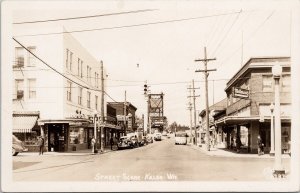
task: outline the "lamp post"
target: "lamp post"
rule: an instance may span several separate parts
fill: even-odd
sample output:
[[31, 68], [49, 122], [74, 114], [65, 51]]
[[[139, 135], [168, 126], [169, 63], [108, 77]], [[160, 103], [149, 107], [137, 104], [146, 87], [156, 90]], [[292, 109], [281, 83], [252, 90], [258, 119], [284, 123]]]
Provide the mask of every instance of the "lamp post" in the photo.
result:
[[272, 67], [272, 71], [273, 77], [275, 81], [275, 90], [274, 88], [275, 96], [275, 106], [274, 110], [275, 118], [275, 163], [274, 168], [273, 175], [278, 177], [280, 175], [285, 175], [285, 171], [282, 165], [282, 158], [281, 135], [281, 126], [280, 107], [280, 96], [279, 83], [280, 77], [282, 73], [282, 67], [277, 63]]
[[270, 125], [271, 123], [271, 129], [270, 127], [271, 131], [271, 149], [269, 154], [270, 156], [274, 156], [275, 155], [274, 146], [275, 139], [274, 136], [274, 124], [273, 120], [274, 122], [273, 113], [274, 109], [274, 105], [272, 102], [270, 106], [271, 116], [271, 121]]
[[94, 116], [94, 136], [95, 140], [94, 149], [94, 153], [97, 153], [97, 132], [96, 123], [96, 119], [98, 112], [96, 110], [93, 112]]

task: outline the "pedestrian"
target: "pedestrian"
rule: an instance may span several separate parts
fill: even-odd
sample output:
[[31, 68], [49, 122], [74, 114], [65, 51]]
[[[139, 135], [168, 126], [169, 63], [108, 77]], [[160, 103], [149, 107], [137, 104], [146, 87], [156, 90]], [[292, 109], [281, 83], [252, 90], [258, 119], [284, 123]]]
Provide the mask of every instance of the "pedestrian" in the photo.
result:
[[111, 136], [110, 140], [111, 150], [112, 150], [114, 143], [113, 137]]
[[38, 139], [39, 153], [39, 155], [43, 155], [44, 147], [44, 138], [41, 136], [39, 136]]
[[263, 149], [264, 143], [263, 145], [262, 140], [260, 136], [261, 135], [258, 135], [257, 140], [258, 150], [258, 154], [259, 156], [265, 154], [263, 153]]
[[96, 141], [94, 137], [91, 139], [92, 153], [95, 153], [95, 145]]

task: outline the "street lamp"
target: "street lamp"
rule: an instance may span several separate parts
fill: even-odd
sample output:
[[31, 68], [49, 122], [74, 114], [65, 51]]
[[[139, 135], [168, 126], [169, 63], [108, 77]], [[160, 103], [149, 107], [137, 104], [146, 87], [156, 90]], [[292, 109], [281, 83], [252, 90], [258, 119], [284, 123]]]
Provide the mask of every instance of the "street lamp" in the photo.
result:
[[94, 149], [94, 153], [97, 153], [97, 133], [96, 122], [96, 118], [98, 113], [95, 109], [93, 113], [94, 115], [94, 136], [95, 140]]
[[275, 90], [274, 88], [275, 96], [275, 105], [274, 109], [275, 119], [275, 162], [273, 174], [274, 176], [285, 175], [285, 171], [282, 165], [282, 158], [281, 135], [281, 126], [280, 107], [280, 97], [279, 82], [282, 72], [282, 67], [278, 64], [280, 63], [276, 63], [272, 68], [272, 71], [273, 77], [275, 81]]
[[270, 127], [271, 131], [271, 149], [269, 154], [270, 156], [274, 156], [275, 153], [274, 148], [274, 140], [275, 142], [274, 133], [274, 122], [273, 122], [274, 120], [273, 115], [274, 109], [274, 105], [272, 102], [270, 106], [271, 116], [271, 121], [270, 125], [271, 123], [271, 129]]

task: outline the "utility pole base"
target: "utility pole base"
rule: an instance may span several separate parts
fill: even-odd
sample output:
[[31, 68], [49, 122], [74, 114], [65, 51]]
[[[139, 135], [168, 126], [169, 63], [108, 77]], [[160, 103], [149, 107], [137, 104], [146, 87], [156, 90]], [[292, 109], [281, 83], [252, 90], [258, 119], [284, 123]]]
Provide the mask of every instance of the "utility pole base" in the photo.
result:
[[280, 170], [276, 170], [276, 168], [273, 172], [273, 176], [276, 178], [280, 178], [278, 177], [283, 178], [285, 177], [285, 170], [284, 169]]

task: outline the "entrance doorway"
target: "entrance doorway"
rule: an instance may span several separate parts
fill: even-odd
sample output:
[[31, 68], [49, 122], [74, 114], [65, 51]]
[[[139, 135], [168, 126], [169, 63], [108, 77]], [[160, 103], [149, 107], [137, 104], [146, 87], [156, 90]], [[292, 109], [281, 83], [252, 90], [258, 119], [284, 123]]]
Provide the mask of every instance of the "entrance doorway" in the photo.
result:
[[68, 134], [67, 130], [67, 126], [63, 124], [49, 124], [48, 127], [48, 140], [49, 144], [48, 147], [48, 151], [63, 152], [67, 150]]

